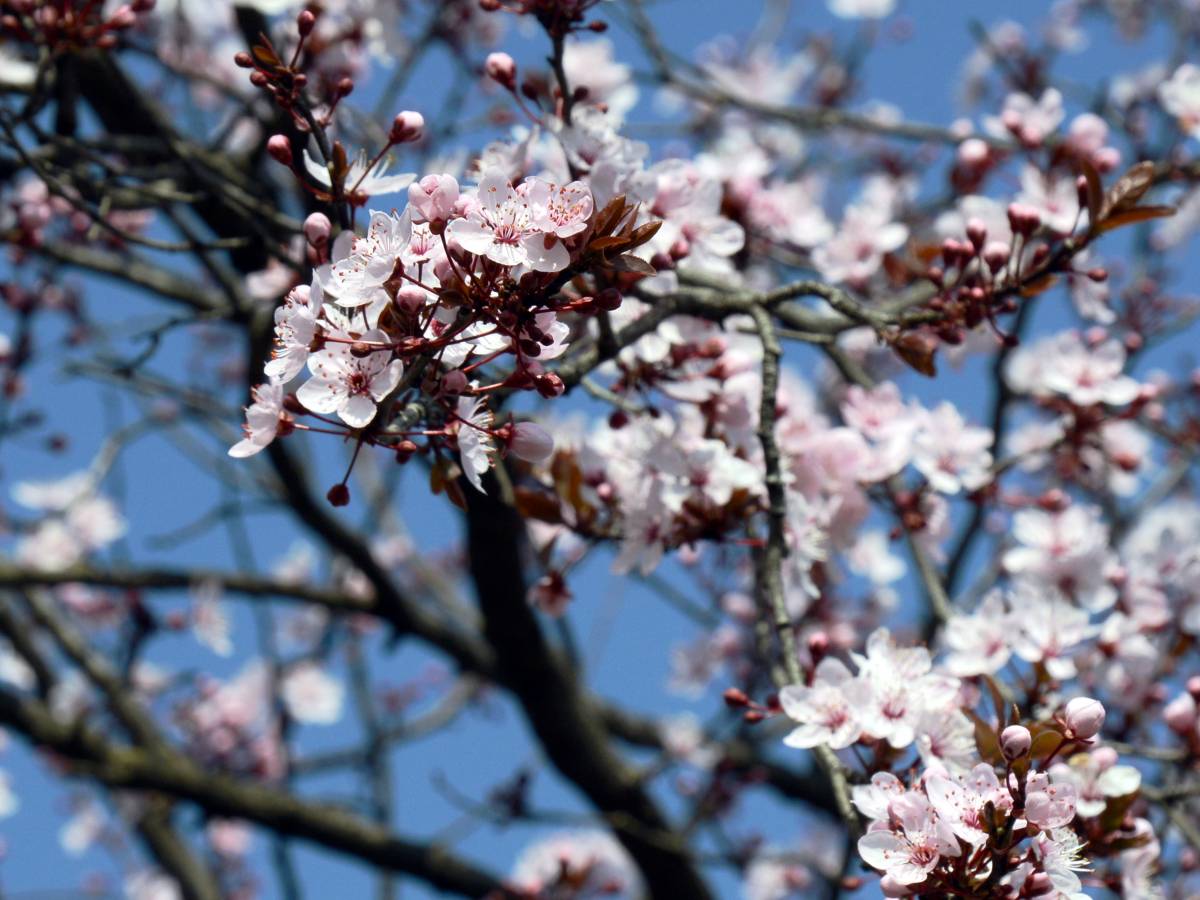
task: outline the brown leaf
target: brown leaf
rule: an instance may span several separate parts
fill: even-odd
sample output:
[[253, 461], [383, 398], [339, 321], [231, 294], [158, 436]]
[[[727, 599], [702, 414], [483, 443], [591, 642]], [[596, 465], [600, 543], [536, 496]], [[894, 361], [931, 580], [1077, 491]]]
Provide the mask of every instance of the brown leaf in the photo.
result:
[[1107, 219], [1110, 215], [1133, 207], [1152, 185], [1156, 167], [1153, 162], [1143, 161], [1134, 165], [1122, 175], [1110, 190], [1104, 202], [1100, 217]]
[[1100, 817], [1100, 824], [1107, 831], [1114, 831], [1119, 828], [1129, 810], [1139, 795], [1138, 790], [1125, 795], [1107, 798], [1105, 808]]
[[281, 62], [275, 52], [270, 48], [261, 44], [257, 44], [252, 47], [252, 52], [254, 56], [259, 62], [265, 66], [273, 68], [280, 66]]
[[657, 275], [657, 270], [647, 262], [631, 254], [627, 254], [617, 257], [610, 262], [610, 265], [614, 270], [649, 276]]
[[925, 335], [909, 332], [898, 337], [892, 343], [893, 348], [899, 357], [912, 368], [916, 371], [929, 377], [934, 377], [936, 373], [935, 357], [937, 344], [935, 340]]
[[1099, 174], [1093, 165], [1087, 159], [1080, 157], [1077, 162], [1086, 180], [1087, 186], [1086, 197], [1090, 229], [1095, 230], [1100, 221], [1105, 202], [1105, 198]]
[[349, 170], [349, 165], [345, 148], [340, 141], [335, 141], [332, 148], [331, 154], [330, 167], [332, 182], [334, 185], [343, 184], [346, 176]]
[[595, 239], [589, 243], [587, 249], [592, 252], [603, 253], [616, 248], [620, 253], [631, 248], [629, 238], [618, 236], [603, 236]]
[[429, 474], [429, 484], [431, 492], [436, 495], [441, 493], [444, 488], [446, 481], [446, 473], [440, 460], [431, 467]]
[[657, 233], [663, 224], [661, 220], [655, 220], [644, 224], [634, 229], [630, 236], [632, 243], [631, 249], [641, 245], [651, 240]]
[[1030, 298], [1039, 295], [1052, 287], [1058, 281], [1058, 276], [1051, 273], [1047, 273], [1035, 279], [1022, 287], [1020, 291], [1020, 295], [1025, 298]]
[[611, 234], [625, 213], [625, 199], [623, 194], [611, 199], [596, 215], [594, 225], [594, 230], [596, 234], [603, 236]]
[[563, 522], [559, 500], [553, 495], [544, 491], [535, 490], [527, 487], [517, 487], [514, 491], [515, 507], [523, 518], [536, 520], [552, 524], [559, 524]]
[[1169, 206], [1154, 205], [1136, 207], [1115, 213], [1104, 219], [1097, 230], [1097, 233], [1104, 233], [1128, 225], [1159, 218], [1170, 217], [1176, 213], [1176, 208]]
[[1032, 742], [1029, 754], [1030, 758], [1036, 760], [1045, 759], [1062, 744], [1062, 735], [1057, 731], [1051, 728], [1047, 728], [1034, 736]]
[[987, 687], [993, 703], [999, 725], [1001, 731], [1006, 725], [1007, 705], [1004, 700], [999, 687], [995, 680], [989, 675], [984, 675], [983, 679]]
[[465, 512], [467, 509], [467, 504], [466, 497], [459, 481], [455, 480], [446, 482], [445, 489], [446, 496], [450, 499], [453, 504]]
[[982, 758], [993, 765], [1001, 764], [1004, 760], [997, 733], [994, 727], [972, 710], [964, 709], [965, 714], [974, 722], [974, 732], [977, 748]]

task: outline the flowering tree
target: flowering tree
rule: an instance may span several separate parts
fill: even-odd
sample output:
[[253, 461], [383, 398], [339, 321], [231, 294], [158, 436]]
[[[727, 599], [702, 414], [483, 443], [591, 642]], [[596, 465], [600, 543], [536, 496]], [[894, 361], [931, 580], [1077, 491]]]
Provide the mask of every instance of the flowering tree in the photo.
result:
[[[247, 0], [233, 4], [4, 0], [0, 28], [0, 230], [8, 249], [0, 324], [0, 458], [11, 501], [0, 519], [0, 723], [8, 738], [0, 795], [8, 884], [152, 898], [311, 897], [311, 857], [354, 863], [387, 899], [409, 890], [494, 898], [658, 897], [1186, 898], [1200, 892], [1200, 511], [1192, 470], [1200, 442], [1200, 368], [1168, 344], [1200, 313], [1185, 247], [1200, 218], [1200, 10], [1194, 0], [1060, 0], [1044, 22], [960, 23], [975, 48], [957, 75], [963, 118], [931, 125], [873, 97], [867, 63], [924, 36], [932, 4], [903, 19], [892, 0], [828, 0], [829, 20], [812, 21], [786, 0], [755, 3], [738, 36], [677, 48], [678, 18], [719, 3], [665, 6], [635, 0]], [[660, 602], [673, 608], [665, 694], [630, 668], [616, 690], [596, 684], [577, 631], [584, 615], [629, 655]], [[53, 856], [86, 858], [84, 881], [28, 856], [27, 818], [56, 804], [62, 817]], [[635, 587], [646, 606], [617, 617], [589, 585], [607, 568]], [[440, 545], [433, 522], [451, 518], [460, 536]], [[413, 764], [418, 741], [446, 748]], [[1088, 75], [1090, 41], [1106, 77]], [[529, 748], [509, 766], [504, 740]]]

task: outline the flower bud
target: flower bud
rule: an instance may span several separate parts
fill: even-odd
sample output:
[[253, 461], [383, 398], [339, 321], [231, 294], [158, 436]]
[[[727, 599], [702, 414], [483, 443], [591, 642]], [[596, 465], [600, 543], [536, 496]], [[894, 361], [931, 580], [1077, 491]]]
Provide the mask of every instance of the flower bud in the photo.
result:
[[519, 422], [513, 428], [509, 446], [512, 452], [518, 457], [528, 462], [537, 463], [544, 461], [552, 455], [554, 448], [554, 440], [550, 433], [540, 426], [530, 422]]
[[910, 885], [899, 882], [891, 874], [885, 874], [881, 879], [879, 885], [881, 892], [885, 898], [899, 898], [911, 896], [915, 890]]
[[1078, 697], [1069, 701], [1064, 710], [1064, 718], [1072, 736], [1078, 739], [1087, 740], [1098, 734], [1104, 722], [1106, 713], [1102, 704], [1095, 699], [1084, 697]]
[[970, 138], [958, 146], [957, 157], [959, 164], [966, 168], [973, 169], [980, 169], [988, 162], [990, 155], [990, 149], [985, 141], [977, 138]]
[[128, 5], [122, 5], [113, 13], [108, 22], [109, 27], [116, 29], [123, 29], [131, 27], [136, 23], [136, 15], [133, 9]]
[[316, 21], [316, 16], [311, 10], [305, 9], [298, 14], [297, 21], [297, 25], [299, 33], [301, 37], [307, 37], [312, 31]]
[[267, 142], [267, 151], [270, 156], [278, 162], [290, 168], [294, 165], [290, 143], [287, 137], [282, 134], [275, 134], [270, 137]]
[[448, 174], [430, 174], [409, 185], [408, 190], [409, 203], [423, 219], [432, 222], [446, 220], [453, 215], [460, 193], [459, 185], [455, 178]]
[[536, 381], [536, 389], [541, 396], [547, 399], [551, 399], [562, 395], [565, 391], [565, 385], [560, 376], [555, 373], [551, 372], [538, 377]]
[[1197, 722], [1197, 701], [1189, 694], [1185, 693], [1180, 695], [1163, 708], [1163, 718], [1170, 729], [1178, 734], [1185, 735], [1195, 729]]
[[329, 489], [326, 496], [330, 504], [336, 507], [347, 506], [350, 501], [350, 493], [348, 487], [345, 483], [338, 483]]
[[744, 691], [738, 688], [727, 688], [723, 693], [723, 698], [726, 705], [732, 708], [747, 707], [750, 702], [749, 698]]
[[623, 297], [617, 289], [609, 287], [601, 291], [595, 298], [595, 302], [599, 308], [608, 311], [615, 311], [622, 305]]
[[982, 248], [987, 238], [987, 228], [985, 223], [981, 220], [977, 218], [970, 218], [966, 224], [966, 234], [975, 252], [979, 252]]
[[1010, 256], [1010, 248], [1006, 243], [999, 241], [991, 241], [984, 246], [982, 255], [985, 263], [993, 274], [997, 273], [1008, 263]]
[[510, 91], [515, 90], [517, 69], [515, 61], [509, 54], [501, 52], [492, 52], [485, 61], [485, 74], [492, 79]]
[[1038, 229], [1041, 223], [1041, 213], [1036, 207], [1022, 203], [1011, 203], [1007, 209], [1007, 215], [1011, 230], [1016, 234], [1020, 234], [1027, 237]]
[[303, 233], [308, 244], [318, 249], [324, 247], [328, 242], [332, 229], [332, 224], [329, 218], [324, 213], [314, 212], [307, 217], [303, 225]]
[[469, 383], [467, 375], [459, 368], [445, 374], [441, 380], [441, 388], [444, 393], [455, 395], [460, 394], [467, 388]]
[[1000, 734], [1000, 745], [1005, 758], [1011, 761], [1022, 757], [1029, 753], [1032, 742], [1032, 737], [1029, 729], [1021, 725], [1012, 725], [1005, 728]]
[[807, 641], [808, 649], [815, 662], [819, 662], [829, 651], [831, 643], [829, 636], [825, 631], [816, 631], [809, 635]]
[[389, 135], [389, 143], [396, 144], [418, 141], [423, 136], [425, 121], [421, 113], [413, 111], [403, 111], [394, 118]]
[[1054, 891], [1054, 886], [1048, 874], [1039, 871], [1031, 874], [1025, 883], [1030, 896], [1040, 896]]

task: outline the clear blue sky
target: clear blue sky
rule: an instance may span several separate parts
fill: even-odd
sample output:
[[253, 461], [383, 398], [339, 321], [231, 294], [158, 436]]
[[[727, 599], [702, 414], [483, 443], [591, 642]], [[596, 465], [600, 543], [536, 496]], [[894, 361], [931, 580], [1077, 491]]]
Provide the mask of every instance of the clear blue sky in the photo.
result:
[[[607, 558], [600, 553], [574, 576], [572, 622], [588, 648], [592, 679], [601, 691], [641, 710], [662, 713], [691, 708], [703, 715], [716, 708], [712, 700], [696, 704], [664, 693], [670, 646], [695, 636], [694, 626], [634, 583], [609, 575]], [[574, 794], [540, 765], [517, 711], [497, 700], [488, 714], [470, 713], [441, 736], [400, 748], [395, 755], [397, 829], [424, 836], [444, 828], [457, 835], [457, 815], [436, 790], [431, 775], [443, 772], [463, 795], [479, 798], [524, 762], [540, 768], [532, 798], [540, 809], [583, 810]], [[895, 104], [912, 118], [947, 124], [963, 112], [955, 104], [960, 65], [973, 45], [967, 26], [973, 18], [990, 25], [1002, 16], [1033, 25], [1049, 4], [902, 0], [899, 14], [882, 27], [887, 35], [866, 66], [867, 96]], [[121, 552], [134, 561], [236, 568], [230, 535], [218, 528], [163, 551], [152, 540], [199, 518], [207, 510], [228, 499], [179, 447], [158, 436], [138, 442], [123, 455], [108, 488], [121, 499], [132, 530]], [[14, 779], [23, 806], [18, 814], [0, 824], [8, 852], [0, 867], [0, 884], [6, 897], [65, 895], [90, 871], [114, 872], [104, 852], [95, 849], [77, 861], [64, 858], [57, 839], [69, 793], [14, 737], [0, 761]], [[52, 457], [31, 440], [9, 440], [0, 448], [0, 488], [6, 496], [15, 480], [59, 476], [86, 465], [115, 423], [131, 421], [136, 412], [113, 392], [61, 376], [61, 362], [72, 355], [53, 353], [32, 374], [31, 394], [48, 415], [46, 432], [57, 430], [71, 437], [67, 451]], [[721, 33], [745, 34], [754, 26], [763, 4], [755, 0], [667, 0], [652, 7], [668, 45], [683, 55]], [[371, 896], [370, 873], [335, 856], [301, 846], [296, 853], [308, 898]], [[459, 522], [443, 500], [429, 497], [418, 479], [405, 482], [396, 502], [423, 547], [436, 551], [457, 537]], [[1094, 85], [1115, 67], [1126, 71], [1151, 58], [1156, 39], [1134, 53], [1106, 32], [1092, 29], [1094, 45], [1085, 55], [1062, 58], [1058, 70], [1080, 85]], [[197, 649], [190, 636], [160, 639], [152, 660], [229, 675], [252, 649], [250, 609], [235, 599], [237, 655], [229, 662]], [[526, 826], [502, 831], [479, 825], [457, 845], [467, 855], [503, 871], [536, 832]], [[156, 314], [157, 308], [109, 284], [86, 282], [88, 307], [100, 322], [114, 325]], [[743, 806], [733, 831], [744, 835], [760, 828], [772, 841], [788, 845], [800, 835], [801, 825], [792, 812], [758, 799]], [[963, 376], [906, 385], [926, 399], [948, 398], [978, 416], [986, 399], [978, 366], [968, 366]], [[436, 53], [419, 71], [401, 105], [421, 110], [431, 122], [448, 113], [434, 100], [448, 65]], [[830, 18], [822, 2], [797, 2], [779, 45], [785, 50], [802, 31], [832, 28], [840, 41], [850, 40], [857, 26]], [[275, 516], [251, 517], [254, 561], [263, 566], [280, 556], [298, 535]], [[376, 666], [376, 681], [397, 684], [417, 676], [432, 659], [409, 644]], [[165, 341], [153, 363], [162, 372], [199, 364], [191, 337], [180, 333]], [[354, 740], [353, 727], [306, 728], [299, 743], [304, 751], [341, 747]], [[524, 63], [545, 57], [545, 38], [532, 29], [527, 35], [513, 30], [505, 47]], [[304, 782], [310, 795], [344, 799], [350, 786], [344, 778]], [[610, 31], [620, 57], [644, 72], [648, 68], [621, 27]], [[1039, 324], [1067, 321], [1061, 291], [1043, 303]], [[332, 474], [342, 463], [336, 447], [314, 447], [321, 471]], [[642, 105], [628, 118], [637, 125], [657, 116], [644, 88]], [[894, 38], [897, 18], [909, 22], [914, 32], [906, 41]], [[727, 877], [719, 882], [721, 897], [738, 897], [737, 883]], [[159, 606], [183, 609], [187, 599], [178, 594]], [[62, 338], [49, 328], [38, 339], [47, 346]], [[406, 887], [401, 896], [426, 897], [420, 886]], [[793, 363], [803, 371], [812, 358], [798, 353]], [[256, 853], [265, 856], [266, 840], [256, 835]], [[114, 345], [128, 354], [134, 346], [127, 342]], [[0, 312], [0, 331], [8, 324]]]

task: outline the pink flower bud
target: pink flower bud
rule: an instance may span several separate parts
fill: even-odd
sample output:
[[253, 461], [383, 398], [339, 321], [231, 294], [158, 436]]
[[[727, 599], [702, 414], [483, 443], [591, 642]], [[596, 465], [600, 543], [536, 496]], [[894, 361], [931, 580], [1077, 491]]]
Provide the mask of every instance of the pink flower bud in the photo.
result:
[[807, 640], [808, 649], [813, 658], [818, 661], [828, 653], [831, 643], [829, 636], [825, 631], [817, 631], [810, 634]]
[[1093, 163], [1100, 174], [1104, 174], [1112, 171], [1119, 166], [1121, 158], [1121, 154], [1119, 150], [1113, 147], [1103, 147], [1095, 152], [1092, 156]]
[[991, 241], [984, 246], [982, 256], [986, 265], [993, 273], [997, 273], [1008, 263], [1010, 256], [1010, 246], [1002, 241]]
[[290, 168], [293, 163], [292, 153], [290, 143], [287, 137], [282, 134], [275, 134], [270, 137], [267, 142], [267, 151], [270, 156], [278, 162]]
[[1195, 676], [1191, 676], [1185, 684], [1185, 688], [1190, 695], [1200, 701], [1200, 675]]
[[308, 243], [315, 248], [322, 248], [327, 244], [332, 231], [332, 224], [328, 216], [320, 212], [314, 212], [307, 217], [303, 225], [303, 232]]
[[1041, 225], [1041, 213], [1036, 207], [1022, 203], [1011, 203], [1007, 209], [1007, 215], [1011, 229], [1016, 234], [1020, 234], [1027, 237], [1035, 231]]
[[1189, 734], [1197, 725], [1197, 701], [1190, 695], [1185, 692], [1163, 708], [1163, 719], [1171, 730], [1182, 735]]
[[959, 164], [966, 168], [973, 169], [981, 168], [989, 161], [990, 151], [986, 142], [977, 138], [971, 138], [959, 145], [957, 155]]
[[517, 69], [515, 61], [509, 54], [501, 52], [492, 52], [485, 61], [485, 74], [510, 91], [515, 90]]
[[985, 223], [981, 220], [977, 218], [970, 218], [966, 224], [966, 234], [976, 252], [979, 252], [985, 243], [987, 235], [987, 228]]
[[441, 387], [444, 392], [450, 394], [461, 394], [467, 387], [469, 382], [467, 376], [462, 370], [456, 369], [444, 375], [441, 382]]
[[460, 193], [459, 185], [454, 177], [448, 174], [431, 174], [410, 185], [408, 189], [409, 202], [423, 220], [432, 221], [444, 221], [453, 215]]
[[536, 381], [536, 389], [541, 396], [547, 399], [551, 399], [562, 395], [565, 391], [566, 387], [560, 376], [553, 372], [550, 372], [538, 377]]
[[413, 111], [403, 111], [394, 118], [389, 135], [390, 143], [397, 144], [417, 141], [423, 136], [425, 121], [421, 113]]
[[884, 897], [889, 898], [899, 898], [911, 896], [913, 893], [913, 887], [899, 882], [891, 874], [886, 874], [881, 878], [879, 886]]
[[113, 14], [110, 18], [108, 23], [111, 28], [118, 29], [122, 29], [132, 27], [136, 22], [136, 15], [133, 9], [128, 5], [121, 5]]
[[297, 21], [298, 33], [303, 37], [307, 37], [312, 31], [316, 21], [316, 16], [311, 10], [305, 9], [298, 14]]
[[1106, 713], [1102, 704], [1093, 698], [1080, 697], [1070, 700], [1064, 709], [1064, 717], [1072, 736], [1078, 739], [1087, 740], [1098, 734], [1104, 722]]
[[536, 463], [543, 461], [550, 457], [554, 449], [554, 439], [545, 429], [533, 423], [527, 422], [522, 422], [514, 425], [510, 443], [510, 447], [513, 453], [520, 458], [529, 462]]
[[414, 285], [406, 284], [399, 288], [396, 295], [396, 304], [409, 313], [413, 313], [423, 308], [426, 304], [429, 294], [422, 288]]
[[1007, 727], [1001, 732], [1000, 743], [1002, 751], [1006, 759], [1013, 760], [1023, 757], [1029, 752], [1032, 742], [1032, 737], [1028, 728], [1020, 725], [1012, 725]]
[[1053, 890], [1054, 886], [1049, 876], [1044, 872], [1035, 872], [1030, 875], [1026, 882], [1026, 886], [1029, 892], [1030, 896], [1039, 896], [1047, 893]]

